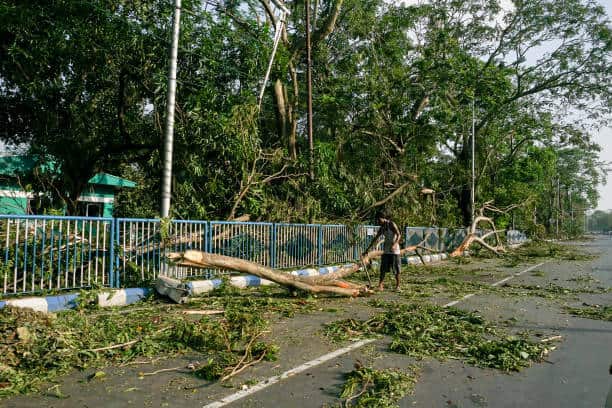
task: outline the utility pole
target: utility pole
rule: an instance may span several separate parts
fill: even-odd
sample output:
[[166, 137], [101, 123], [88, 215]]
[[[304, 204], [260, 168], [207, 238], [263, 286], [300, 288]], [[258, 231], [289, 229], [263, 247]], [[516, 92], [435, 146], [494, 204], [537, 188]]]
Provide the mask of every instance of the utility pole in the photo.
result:
[[174, 121], [175, 107], [176, 85], [177, 60], [180, 25], [181, 0], [175, 0], [175, 7], [172, 36], [168, 82], [167, 108], [165, 132], [164, 147], [164, 156], [162, 180], [161, 209], [161, 217], [165, 218], [169, 216], [171, 193], [172, 167], [173, 145]]
[[471, 224], [473, 224], [475, 217], [475, 156], [475, 97], [472, 100], [472, 125], [471, 156], [472, 160], [471, 161]]
[[306, 37], [307, 59], [307, 117], [308, 131], [309, 153], [309, 172], [311, 181], [314, 181], [314, 147], [313, 143], [312, 104], [312, 63], [311, 46], [310, 23], [310, 0], [305, 0]]
[[556, 221], [556, 235], [558, 239], [559, 237], [559, 223], [560, 203], [560, 178], [558, 174], [557, 181], [557, 202]]

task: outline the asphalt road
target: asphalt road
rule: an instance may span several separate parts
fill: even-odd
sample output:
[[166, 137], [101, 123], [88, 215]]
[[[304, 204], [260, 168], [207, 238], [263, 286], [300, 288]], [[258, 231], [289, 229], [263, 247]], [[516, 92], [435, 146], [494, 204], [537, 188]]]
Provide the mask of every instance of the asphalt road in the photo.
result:
[[[422, 361], [421, 375], [413, 395], [403, 398], [400, 407], [472, 407], [597, 408], [605, 406], [607, 393], [612, 392], [612, 376], [608, 373], [612, 360], [612, 322], [578, 318], [562, 313], [558, 304], [531, 298], [515, 299], [473, 296], [455, 306], [468, 310], [477, 310], [489, 317], [516, 316], [515, 327], [562, 335], [563, 340], [545, 363], [537, 364], [517, 374], [504, 374], [494, 370], [481, 369], [455, 361], [439, 362], [434, 360]], [[350, 371], [356, 360], [367, 361], [372, 351], [360, 349], [284, 382], [270, 387], [230, 406], [235, 407], [315, 407], [336, 403], [342, 375]], [[612, 287], [612, 239], [580, 243], [587, 251], [600, 254], [595, 260], [586, 262], [550, 261], [538, 268], [549, 282], [564, 282], [571, 276], [590, 274], [599, 280], [602, 286]], [[386, 353], [384, 345], [376, 343], [378, 350], [374, 362], [377, 367], [400, 367], [414, 362], [402, 356]], [[577, 305], [583, 302], [612, 305], [612, 292], [604, 295], [583, 295]], [[533, 283], [536, 278], [527, 274], [513, 279], [512, 284]]]
[[[510, 329], [535, 331], [543, 336], [562, 335], [563, 339], [545, 361], [515, 374], [505, 374], [496, 370], [476, 368], [455, 360], [442, 362], [431, 359], [416, 361], [405, 356], [387, 352], [389, 339], [381, 339], [302, 370], [260, 390], [223, 406], [234, 407], [330, 407], [341, 402], [338, 398], [345, 374], [351, 371], [357, 360], [378, 368], [395, 367], [401, 368], [413, 364], [420, 366], [420, 376], [413, 393], [400, 401], [400, 407], [466, 408], [471, 407], [525, 407], [612, 408], [612, 401], [606, 406], [606, 397], [612, 390], [612, 375], [608, 373], [612, 360], [612, 322], [579, 318], [564, 313], [562, 302], [533, 296], [513, 297], [477, 294], [461, 301], [455, 306], [468, 310], [476, 310], [491, 321], [506, 322], [512, 317]], [[207, 383], [186, 373], [168, 372], [142, 379], [137, 373], [184, 365], [199, 357], [187, 355], [153, 365], [109, 368], [105, 379], [99, 382], [82, 381], [90, 372], [80, 372], [64, 378], [60, 381], [62, 392], [70, 398], [60, 399], [47, 395], [20, 396], [0, 402], [0, 407], [148, 407], [201, 407], [218, 402], [241, 391], [252, 391], [256, 383], [265, 381], [350, 344], [334, 344], [321, 337], [320, 329], [323, 323], [347, 316], [365, 318], [373, 312], [364, 301], [340, 299], [329, 303], [319, 312], [276, 321], [272, 330], [273, 339], [281, 346], [281, 359], [275, 363], [261, 363], [237, 378], [230, 387]], [[541, 259], [509, 268], [497, 260], [485, 260], [470, 267], [479, 267], [481, 272], [469, 278], [489, 285], [512, 275], [512, 284], [545, 285], [549, 282], [570, 288], [577, 287], [579, 279], [588, 276], [596, 277], [598, 286], [612, 288], [612, 240], [598, 240], [578, 243], [584, 250], [597, 255], [593, 260], [567, 261]], [[612, 305], [612, 291], [604, 294], [582, 294], [569, 305], [593, 304]], [[439, 293], [428, 300], [441, 305], [458, 298]], [[533, 265], [541, 262], [545, 263], [533, 272]], [[388, 293], [385, 297], [397, 300], [397, 295]]]

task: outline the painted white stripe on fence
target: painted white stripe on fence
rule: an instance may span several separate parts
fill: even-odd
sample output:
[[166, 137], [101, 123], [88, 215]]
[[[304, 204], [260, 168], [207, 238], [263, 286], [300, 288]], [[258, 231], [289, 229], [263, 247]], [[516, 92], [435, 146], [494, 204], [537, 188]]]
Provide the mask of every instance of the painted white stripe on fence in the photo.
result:
[[248, 283], [245, 276], [236, 276], [230, 278], [230, 284], [235, 287], [243, 289], [247, 287]]
[[300, 373], [337, 357], [341, 355], [375, 341], [375, 339], [365, 339], [352, 344], [346, 347], [334, 351], [324, 355], [314, 360], [310, 361], [276, 376], [271, 377], [260, 382], [251, 387], [228, 396], [220, 400], [204, 406], [204, 408], [215, 408], [222, 407], [233, 402], [241, 399], [277, 383], [284, 379]]
[[214, 283], [210, 280], [207, 280], [203, 281], [193, 281], [188, 283], [188, 290], [189, 288], [191, 294], [194, 295], [199, 295], [212, 291], [214, 288]]
[[115, 291], [107, 292], [103, 292], [98, 295], [98, 305], [101, 307], [105, 307], [122, 306], [126, 305], [127, 295], [125, 290], [121, 289]]

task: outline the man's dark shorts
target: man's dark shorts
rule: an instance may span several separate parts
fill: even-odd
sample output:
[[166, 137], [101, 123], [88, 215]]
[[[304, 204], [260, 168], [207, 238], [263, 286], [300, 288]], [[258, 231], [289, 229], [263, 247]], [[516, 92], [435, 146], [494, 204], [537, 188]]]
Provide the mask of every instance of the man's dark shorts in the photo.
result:
[[400, 272], [401, 262], [399, 254], [383, 254], [381, 259], [380, 276], [382, 280], [387, 272], [392, 271], [397, 276]]

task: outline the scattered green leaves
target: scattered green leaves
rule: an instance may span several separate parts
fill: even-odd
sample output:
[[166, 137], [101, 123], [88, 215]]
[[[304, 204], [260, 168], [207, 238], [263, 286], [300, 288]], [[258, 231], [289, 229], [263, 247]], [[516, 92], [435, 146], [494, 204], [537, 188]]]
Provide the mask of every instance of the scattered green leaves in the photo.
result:
[[519, 337], [507, 335], [488, 323], [478, 314], [453, 308], [443, 308], [436, 305], [387, 303], [385, 311], [366, 321], [351, 319], [343, 320], [326, 325], [324, 331], [326, 335], [336, 340], [380, 334], [392, 336], [390, 350], [417, 358], [434, 357], [439, 359], [456, 358], [477, 366], [495, 368], [505, 371], [517, 371], [523, 367], [529, 366], [532, 361], [539, 361], [547, 351], [544, 345], [531, 342], [524, 336]]
[[533, 258], [552, 258], [562, 260], [578, 261], [585, 260], [590, 260], [594, 258], [593, 255], [585, 253], [577, 248], [570, 245], [551, 242], [539, 241], [535, 240], [527, 243], [512, 251], [505, 255], [506, 265], [512, 267], [522, 263], [528, 262]]
[[609, 289], [601, 287], [589, 287], [585, 286], [576, 288], [565, 287], [551, 283], [544, 285], [533, 285], [507, 284], [500, 287], [499, 293], [507, 295], [518, 296], [536, 296], [548, 299], [553, 299], [575, 297], [580, 294], [600, 294], [607, 293]]
[[589, 305], [585, 305], [582, 307], [566, 307], [565, 310], [571, 314], [575, 316], [592, 319], [612, 321], [612, 306]]
[[[239, 302], [226, 302], [224, 316], [205, 316], [197, 320], [181, 313], [182, 308], [152, 303], [146, 308], [131, 308], [94, 313], [90, 311], [74, 310], [52, 315], [21, 309], [3, 308], [0, 313], [0, 396], [30, 392], [38, 389], [42, 383], [71, 370], [102, 366], [115, 362], [126, 362], [141, 356], [171, 355], [180, 352], [192, 350], [213, 355], [222, 370], [226, 368], [217, 356], [224, 352], [228, 354], [227, 364], [232, 364], [248, 350], [249, 356], [273, 359], [277, 352], [277, 347], [261, 342], [255, 342], [265, 331], [268, 323], [261, 310]], [[91, 379], [103, 378], [102, 371], [97, 371]]]
[[397, 402], [405, 395], [412, 390], [417, 378], [418, 370], [415, 366], [408, 367], [410, 371], [406, 373], [397, 369], [385, 369], [379, 370], [363, 366], [356, 364], [356, 368], [347, 375], [340, 397], [345, 399], [344, 407], [369, 408], [387, 408], [398, 407]]

